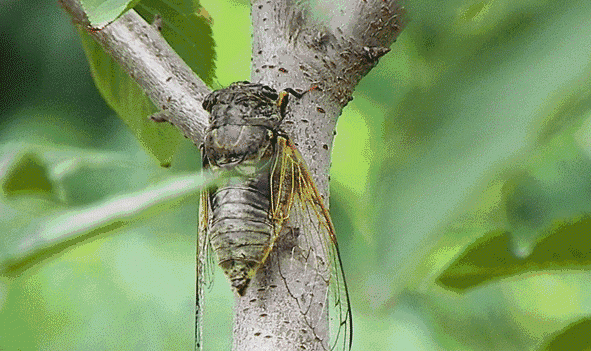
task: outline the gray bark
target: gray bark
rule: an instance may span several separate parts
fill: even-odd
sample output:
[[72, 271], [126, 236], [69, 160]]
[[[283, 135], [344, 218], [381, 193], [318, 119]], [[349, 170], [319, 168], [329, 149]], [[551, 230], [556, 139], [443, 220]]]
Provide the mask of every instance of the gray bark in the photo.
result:
[[[381, 56], [388, 52], [403, 26], [401, 19], [404, 10], [395, 0], [351, 0], [333, 1], [334, 10], [326, 17], [316, 17], [305, 1], [287, 0], [252, 0], [253, 46], [251, 77], [253, 82], [264, 83], [278, 90], [290, 88], [308, 91], [301, 99], [291, 99], [288, 116], [282, 126], [301, 152], [327, 207], [330, 157], [337, 119], [345, 105], [352, 99], [352, 93], [359, 80], [373, 68]], [[304, 243], [289, 243], [308, 234], [300, 233], [299, 238], [287, 235], [280, 239], [265, 265], [258, 271], [244, 297], [236, 297], [234, 337], [234, 350], [322, 350], [328, 347], [330, 338], [325, 303], [321, 303], [307, 316], [299, 312], [298, 304], [286, 286], [300, 284], [302, 296], [326, 296], [326, 284], [301, 284], [316, 279], [312, 276], [302, 277], [306, 262], [294, 262], [291, 249]], [[102, 30], [89, 32], [123, 67], [142, 87], [155, 104], [165, 112], [153, 117], [157, 121], [167, 120], [176, 126], [197, 145], [201, 144], [208, 117], [200, 105], [209, 90], [172, 50], [155, 29], [144, 21], [132, 10]], [[77, 0], [59, 0], [78, 24], [89, 25]], [[321, 321], [311, 326], [306, 319], [313, 314], [313, 319]]]

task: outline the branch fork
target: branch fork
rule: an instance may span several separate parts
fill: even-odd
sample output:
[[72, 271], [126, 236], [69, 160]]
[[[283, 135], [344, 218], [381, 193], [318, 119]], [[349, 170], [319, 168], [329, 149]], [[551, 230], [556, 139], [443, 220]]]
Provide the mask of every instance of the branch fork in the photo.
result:
[[[394, 0], [350, 0], [334, 2], [332, 12], [323, 18], [316, 15], [307, 2], [296, 0], [252, 0], [253, 49], [251, 72], [251, 81], [268, 85], [279, 91], [289, 89], [308, 92], [288, 106], [289, 112], [283, 123], [283, 127], [308, 163], [308, 168], [327, 207], [330, 158], [336, 122], [344, 107], [352, 98], [353, 90], [363, 76], [367, 74], [387, 52], [403, 28], [402, 16], [405, 10]], [[201, 145], [208, 122], [208, 115], [201, 105], [210, 90], [168, 45], [159, 33], [160, 23], [158, 17], [151, 26], [132, 10], [100, 30], [89, 30], [90, 35], [104, 47], [139, 84], [161, 112], [149, 117], [156, 122], [170, 122], [197, 145]], [[298, 320], [297, 301], [278, 284], [296, 278], [300, 272], [287, 270], [292, 253], [276, 249], [271, 252], [267, 263], [255, 277], [245, 296], [237, 298], [234, 334], [234, 350], [299, 350], [304, 343], [309, 350], [324, 350], [328, 344], [329, 328], [308, 328], [304, 320]], [[75, 23], [91, 28], [78, 0], [60, 0], [61, 5], [70, 13]], [[324, 316], [324, 306], [318, 306], [320, 315]]]

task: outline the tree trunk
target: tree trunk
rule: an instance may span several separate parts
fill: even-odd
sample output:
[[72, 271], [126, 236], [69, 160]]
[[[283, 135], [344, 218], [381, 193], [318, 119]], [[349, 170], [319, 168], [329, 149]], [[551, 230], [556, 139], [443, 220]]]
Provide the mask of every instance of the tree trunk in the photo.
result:
[[[283, 1], [253, 0], [252, 5], [253, 43], [251, 81], [266, 84], [278, 90], [290, 88], [308, 91], [299, 101], [292, 101], [287, 119], [282, 125], [302, 154], [328, 209], [330, 157], [337, 119], [343, 108], [352, 98], [352, 91], [359, 81], [377, 62], [378, 58], [389, 51], [388, 47], [403, 28], [399, 16], [403, 11], [394, 1], [372, 0], [355, 0], [342, 3], [323, 19], [309, 7], [304, 7], [301, 2], [287, 0]], [[314, 291], [303, 291], [302, 294], [310, 296], [327, 296], [327, 285], [306, 283], [314, 280], [313, 274], [303, 275], [306, 262], [295, 262], [289, 250], [292, 246], [280, 239], [265, 265], [255, 277], [245, 296], [237, 298], [234, 332], [234, 350], [329, 350], [329, 321], [325, 302], [312, 307], [308, 313], [316, 314], [309, 319], [323, 321], [311, 326], [288, 290], [289, 284], [297, 284]], [[310, 238], [314, 236], [301, 232], [297, 239], [300, 246], [303, 236]]]

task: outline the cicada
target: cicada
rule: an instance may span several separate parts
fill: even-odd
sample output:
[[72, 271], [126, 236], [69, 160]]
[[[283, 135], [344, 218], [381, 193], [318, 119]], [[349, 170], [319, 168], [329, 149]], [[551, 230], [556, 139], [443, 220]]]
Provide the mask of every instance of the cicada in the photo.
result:
[[[352, 338], [352, 314], [335, 232], [330, 216], [300, 154], [288, 136], [279, 127], [285, 115], [289, 93], [298, 96], [296, 92], [290, 89], [279, 93], [268, 86], [246, 82], [237, 82], [224, 89], [213, 92], [204, 99], [203, 108], [210, 113], [209, 127], [206, 132], [202, 149], [203, 169], [216, 175], [217, 183], [202, 192], [201, 198], [198, 249], [198, 314], [201, 309], [203, 284], [208, 280], [206, 264], [210, 261], [208, 256], [212, 251], [236, 293], [242, 297], [249, 287], [250, 281], [264, 264], [281, 237], [288, 232], [306, 236], [302, 242], [310, 243], [291, 250], [305, 260], [305, 266], [302, 271], [314, 270], [314, 276], [328, 284], [333, 324], [338, 329], [332, 331], [333, 343], [322, 346], [326, 349], [350, 350]], [[306, 322], [313, 328], [320, 311], [315, 312], [310, 309], [325, 305], [326, 296], [298, 296], [292, 294], [303, 314], [310, 314], [310, 320]]]

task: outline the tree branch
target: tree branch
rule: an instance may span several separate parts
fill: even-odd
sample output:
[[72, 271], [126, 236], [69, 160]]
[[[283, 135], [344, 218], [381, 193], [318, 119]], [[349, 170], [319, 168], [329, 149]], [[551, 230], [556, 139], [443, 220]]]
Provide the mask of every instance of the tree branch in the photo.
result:
[[200, 106], [204, 98], [211, 91], [174, 51], [160, 34], [156, 26], [151, 26], [133, 10], [130, 11], [100, 30], [91, 29], [90, 24], [78, 0], [59, 0], [60, 4], [72, 17], [74, 23], [82, 26], [123, 68], [141, 87], [156, 106], [163, 111], [151, 119], [157, 122], [167, 121], [173, 124], [188, 138], [192, 140], [194, 144], [200, 145], [203, 139], [204, 131], [208, 123], [208, 113]]

